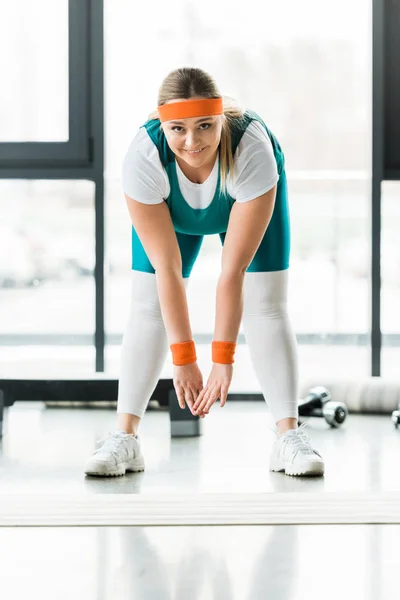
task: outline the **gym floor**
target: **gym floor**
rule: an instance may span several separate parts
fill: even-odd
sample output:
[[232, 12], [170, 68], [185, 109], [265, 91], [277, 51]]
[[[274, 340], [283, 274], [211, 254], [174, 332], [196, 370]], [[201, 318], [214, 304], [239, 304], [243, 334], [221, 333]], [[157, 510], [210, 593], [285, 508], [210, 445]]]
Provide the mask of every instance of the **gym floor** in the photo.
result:
[[[0, 529], [0, 574], [1, 590], [9, 600], [40, 594], [41, 600], [81, 599], [200, 600], [213, 598], [219, 600], [266, 599], [276, 600], [353, 599], [384, 600], [398, 597], [400, 525], [314, 525], [242, 526], [97, 527], [24, 527]], [[148, 410], [139, 430], [146, 462], [146, 472], [108, 479], [87, 477], [83, 472], [84, 461], [92, 454], [98, 440], [115, 427], [115, 409], [46, 408], [42, 403], [18, 403], [6, 412], [4, 437], [0, 446], [0, 494], [42, 494], [81, 493], [85, 494], [202, 493], [349, 492], [400, 491], [400, 470], [398, 466], [400, 431], [395, 429], [389, 416], [350, 415], [341, 429], [330, 429], [323, 419], [308, 418], [308, 432], [316, 449], [320, 451], [326, 462], [326, 472], [323, 478], [294, 478], [268, 471], [269, 452], [274, 438], [271, 417], [264, 402], [229, 402], [222, 410], [217, 404], [202, 424], [204, 434], [195, 438], [170, 438], [168, 410]]]

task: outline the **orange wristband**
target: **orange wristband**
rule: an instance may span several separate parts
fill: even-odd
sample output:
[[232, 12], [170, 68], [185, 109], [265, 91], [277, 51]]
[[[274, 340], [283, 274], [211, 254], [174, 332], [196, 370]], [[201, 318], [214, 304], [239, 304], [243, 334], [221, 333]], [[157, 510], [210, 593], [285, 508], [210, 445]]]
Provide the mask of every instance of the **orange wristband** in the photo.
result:
[[195, 345], [194, 341], [187, 341], [170, 345], [171, 350], [173, 359], [173, 364], [177, 366], [181, 366], [193, 363], [197, 361]]
[[236, 347], [236, 342], [230, 342], [212, 341], [212, 360], [214, 363], [225, 364], [234, 364], [234, 355]]

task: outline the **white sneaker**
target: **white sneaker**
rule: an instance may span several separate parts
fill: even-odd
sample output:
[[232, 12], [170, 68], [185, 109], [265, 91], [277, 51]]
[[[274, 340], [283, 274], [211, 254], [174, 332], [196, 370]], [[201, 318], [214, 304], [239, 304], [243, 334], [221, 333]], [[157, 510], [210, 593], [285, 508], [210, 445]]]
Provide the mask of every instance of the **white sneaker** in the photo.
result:
[[324, 462], [321, 456], [316, 450], [311, 447], [310, 441], [308, 435], [304, 432], [304, 428], [307, 424], [305, 421], [299, 428], [288, 431], [274, 441], [270, 461], [270, 471], [284, 471], [286, 475], [323, 475], [325, 468]]
[[145, 467], [144, 460], [140, 447], [140, 441], [139, 437], [132, 434], [128, 434], [122, 431], [109, 432], [108, 436], [102, 440], [98, 440], [98, 443], [104, 443], [92, 456], [87, 462], [85, 466], [85, 474], [89, 475], [106, 476], [114, 476], [123, 475], [128, 471], [139, 472], [144, 471]]

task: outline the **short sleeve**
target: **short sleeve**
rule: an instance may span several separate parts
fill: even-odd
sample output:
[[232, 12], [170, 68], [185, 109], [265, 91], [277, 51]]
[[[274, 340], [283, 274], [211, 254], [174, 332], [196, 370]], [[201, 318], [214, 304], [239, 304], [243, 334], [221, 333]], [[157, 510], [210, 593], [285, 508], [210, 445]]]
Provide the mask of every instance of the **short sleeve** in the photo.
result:
[[167, 175], [162, 165], [157, 148], [149, 137], [145, 128], [141, 128], [131, 143], [123, 160], [122, 171], [122, 185], [124, 193], [136, 201], [147, 204], [155, 204], [162, 203], [169, 194], [169, 183]]
[[235, 153], [234, 162], [234, 174], [232, 188], [232, 197], [239, 202], [246, 202], [256, 198], [272, 189], [279, 179], [279, 175], [271, 141], [264, 127], [258, 121], [252, 121], [247, 128], [241, 140]]

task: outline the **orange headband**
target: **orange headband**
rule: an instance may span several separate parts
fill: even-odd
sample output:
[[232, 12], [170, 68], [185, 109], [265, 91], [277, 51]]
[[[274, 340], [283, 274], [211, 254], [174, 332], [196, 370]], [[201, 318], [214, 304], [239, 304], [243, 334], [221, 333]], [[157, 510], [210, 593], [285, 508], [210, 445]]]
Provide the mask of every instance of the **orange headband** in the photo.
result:
[[211, 98], [213, 99], [190, 100], [165, 104], [158, 107], [158, 113], [161, 122], [178, 119], [182, 119], [192, 117], [197, 117], [223, 114], [223, 98]]

